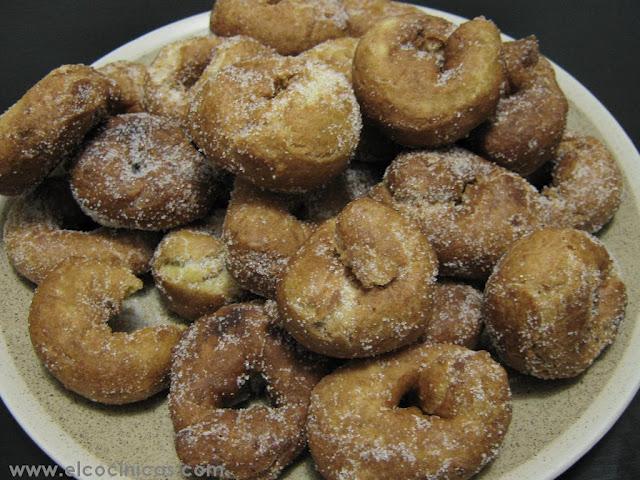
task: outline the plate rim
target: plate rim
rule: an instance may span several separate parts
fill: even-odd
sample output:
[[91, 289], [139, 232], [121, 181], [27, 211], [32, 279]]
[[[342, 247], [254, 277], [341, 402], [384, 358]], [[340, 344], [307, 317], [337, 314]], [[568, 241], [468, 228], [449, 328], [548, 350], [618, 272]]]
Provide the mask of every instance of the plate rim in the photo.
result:
[[[640, 327], [636, 319], [625, 319], [634, 322], [627, 347], [601, 390], [572, 425], [532, 457], [502, 476], [500, 480], [519, 480], [534, 471], [540, 480], [552, 480], [564, 472], [589, 451], [610, 429], [626, 409], [640, 388], [640, 370], [632, 367], [640, 364]], [[40, 403], [35, 400], [23, 378], [19, 375], [14, 359], [8, 352], [6, 338], [2, 336], [2, 348], [0, 352], [0, 361], [5, 368], [0, 369], [0, 397], [16, 421], [27, 434], [62, 470], [79, 465], [104, 465], [99, 458], [68, 435], [46, 412]], [[552, 60], [558, 81], [564, 92], [571, 92], [570, 96], [578, 110], [593, 121], [593, 126], [607, 146], [624, 165], [624, 171], [629, 180], [640, 180], [640, 154], [625, 130], [600, 101], [582, 84]], [[128, 42], [96, 60], [91, 66], [98, 67], [112, 61], [138, 58], [170, 42], [191, 36], [208, 28], [210, 11], [206, 11], [159, 27]], [[428, 7], [413, 5], [427, 13], [440, 16], [456, 23], [467, 21], [464, 17]], [[625, 197], [637, 205], [640, 187], [627, 189]], [[632, 380], [619, 378], [626, 372], [637, 372]], [[83, 480], [91, 478], [79, 472], [74, 472], [74, 477]], [[502, 34], [504, 40], [513, 40], [510, 36]], [[564, 448], [557, 448], [560, 442]], [[573, 438], [578, 441], [569, 442]]]

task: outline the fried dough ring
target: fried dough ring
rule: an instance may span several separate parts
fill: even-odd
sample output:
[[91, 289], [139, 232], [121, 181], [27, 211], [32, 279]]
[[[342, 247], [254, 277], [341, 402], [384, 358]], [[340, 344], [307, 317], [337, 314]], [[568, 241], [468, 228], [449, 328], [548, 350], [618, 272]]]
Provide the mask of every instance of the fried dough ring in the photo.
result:
[[141, 288], [143, 283], [125, 267], [93, 259], [72, 258], [58, 265], [39, 286], [34, 295], [29, 313], [29, 330], [35, 351], [48, 370], [68, 389], [93, 401], [108, 404], [124, 404], [143, 400], [166, 388], [170, 366], [172, 349], [180, 337], [183, 327], [167, 325], [143, 328], [132, 333], [113, 332], [107, 323], [108, 318], [119, 312], [122, 300]]
[[211, 233], [203, 229], [185, 228], [168, 233], [159, 244], [153, 257], [152, 270], [155, 282], [158, 287], [170, 310], [187, 319], [194, 320], [204, 315], [215, 311], [224, 305], [238, 300], [242, 294], [242, 290], [225, 267], [226, 251], [223, 242]]
[[71, 184], [73, 194], [83, 211], [96, 222], [110, 227], [158, 231], [189, 223], [206, 215], [215, 199], [216, 183], [216, 174], [203, 155], [198, 152], [180, 126], [170, 119], [145, 113], [119, 115], [110, 119], [84, 147], [77, 157], [71, 172]]
[[[273, 479], [300, 454], [306, 444], [305, 425], [310, 394], [323, 372], [322, 366], [290, 341], [273, 323], [259, 303], [246, 303], [223, 307], [214, 314], [198, 319], [183, 337], [174, 354], [169, 406], [176, 436], [176, 450], [182, 462], [190, 466], [207, 465], [222, 467], [237, 480]], [[272, 406], [254, 406], [244, 409], [229, 408], [243, 393], [258, 373], [267, 381], [267, 392]]]
[[430, 308], [434, 279], [437, 272], [437, 260], [428, 242], [415, 226], [391, 208], [366, 197], [350, 203], [337, 217], [322, 224], [303, 245], [290, 262], [277, 288], [277, 300], [284, 326], [291, 335], [308, 349], [331, 357], [350, 358], [371, 356], [393, 350], [417, 340], [423, 332]]
[[137, 62], [121, 61], [109, 63], [98, 69], [99, 72], [107, 77], [113, 83], [114, 89], [114, 94], [111, 99], [114, 106], [114, 111], [118, 113], [136, 113], [145, 111], [145, 86], [148, 80], [148, 74], [146, 65]]
[[444, 19], [418, 13], [383, 19], [368, 31], [359, 42], [354, 61], [353, 84], [364, 115], [395, 141], [411, 147], [439, 146], [451, 143], [465, 136], [484, 121], [495, 111], [503, 79], [503, 70], [500, 58], [501, 46], [500, 33], [493, 23], [480, 18], [464, 23], [458, 28]]
[[387, 17], [419, 12], [416, 7], [408, 4], [386, 0], [342, 0], [348, 15], [349, 33], [355, 37], [360, 37], [366, 33], [371, 27], [381, 20]]
[[328, 40], [300, 54], [300, 57], [319, 61], [328, 65], [345, 76], [351, 84], [352, 78], [353, 60], [358, 43], [358, 39], [350, 37], [345, 37], [337, 39]]
[[481, 292], [469, 285], [447, 281], [436, 283], [433, 294], [433, 305], [422, 341], [431, 344], [440, 343], [455, 344], [474, 350], [478, 345], [483, 324], [483, 296]]
[[86, 65], [65, 65], [52, 71], [25, 93], [26, 94], [0, 117], [0, 195], [19, 195], [36, 186], [68, 155], [78, 147], [86, 133], [107, 115], [110, 107], [109, 100], [112, 94], [112, 85], [107, 78]]
[[357, 146], [361, 125], [359, 108], [351, 87], [345, 77], [324, 64], [291, 57], [268, 57], [244, 61], [224, 68], [215, 77], [215, 81], [208, 82], [195, 94], [191, 109], [190, 132], [195, 141], [217, 165], [266, 189], [288, 192], [300, 192], [321, 186], [345, 169]]
[[340, 0], [217, 0], [214, 4], [210, 20], [210, 30], [216, 34], [223, 36], [245, 35], [252, 37], [273, 48], [283, 55], [294, 55], [309, 49], [318, 44], [330, 39], [347, 36], [347, 15]]
[[222, 40], [214, 35], [210, 35], [173, 42], [163, 47], [148, 68], [148, 74], [145, 89], [145, 100], [146, 110], [152, 114], [169, 117], [181, 123], [185, 122], [190, 99], [189, 92], [207, 66], [212, 56], [214, 49]]
[[584, 231], [569, 229], [543, 229], [517, 241], [497, 265], [485, 288], [486, 326], [490, 338], [502, 360], [515, 369], [526, 374], [545, 379], [567, 378], [576, 376], [586, 370], [607, 346], [614, 341], [619, 325], [623, 318], [627, 301], [625, 285], [621, 280], [615, 264], [604, 245]]
[[[326, 480], [352, 479], [469, 479], [497, 456], [511, 420], [510, 391], [506, 371], [485, 352], [474, 352], [455, 345], [425, 345], [370, 360], [353, 362], [323, 378], [313, 391], [307, 428], [310, 451], [320, 473]], [[416, 393], [416, 406], [402, 407], [402, 401], [410, 393]]]
[[486, 279], [495, 264], [513, 242], [522, 236], [542, 226], [548, 217], [541, 197], [535, 188], [518, 175], [483, 159], [461, 148], [453, 147], [445, 150], [416, 152], [401, 154], [388, 168], [383, 183], [373, 190], [373, 197], [392, 206], [418, 223], [439, 257], [441, 275], [473, 279]]
[[137, 274], [146, 272], [149, 268], [154, 244], [151, 237], [141, 232], [114, 230], [103, 227], [87, 231], [81, 231], [65, 228], [65, 224], [80, 227], [86, 225], [89, 219], [84, 216], [73, 199], [66, 181], [59, 178], [51, 178], [46, 180], [33, 192], [15, 200], [10, 207], [4, 227], [3, 239], [7, 256], [17, 272], [37, 285], [60, 263], [69, 257], [82, 257], [120, 262]]
[[537, 39], [533, 36], [521, 40], [504, 43], [503, 54], [507, 79], [507, 93], [498, 103], [495, 115], [487, 122], [472, 133], [471, 144], [482, 155], [500, 165], [524, 176], [528, 176], [553, 157], [560, 142], [566, 126], [568, 107], [567, 100], [557, 83], [553, 67], [539, 52]]
[[549, 201], [552, 218], [551, 223], [555, 226], [576, 228], [593, 233], [599, 230], [612, 219], [621, 202], [624, 188], [622, 174], [610, 151], [599, 141], [592, 137], [569, 134], [560, 142], [552, 173], [552, 184], [543, 189], [542, 193]]

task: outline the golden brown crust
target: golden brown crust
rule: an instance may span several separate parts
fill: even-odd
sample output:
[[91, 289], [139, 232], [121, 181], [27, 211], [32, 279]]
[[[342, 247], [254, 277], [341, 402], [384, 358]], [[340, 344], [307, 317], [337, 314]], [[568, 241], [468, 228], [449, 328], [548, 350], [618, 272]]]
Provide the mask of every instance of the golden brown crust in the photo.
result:
[[213, 35], [209, 35], [173, 42], [163, 47], [148, 68], [148, 73], [145, 86], [145, 105], [147, 111], [156, 115], [166, 116], [180, 122], [185, 122], [190, 99], [189, 92], [207, 66], [212, 57], [214, 48], [223, 40]]
[[419, 13], [386, 18], [379, 22], [360, 39], [354, 60], [353, 85], [364, 115], [396, 141], [408, 146], [438, 146], [455, 142], [487, 119], [494, 111], [498, 101], [503, 77], [503, 70], [500, 60], [501, 44], [499, 31], [492, 22], [476, 18], [457, 27], [444, 19]]
[[433, 305], [422, 342], [434, 344], [439, 343], [455, 344], [474, 350], [478, 345], [483, 325], [483, 296], [481, 292], [469, 285], [447, 281], [436, 283], [433, 294]]
[[359, 37], [363, 35], [374, 25], [382, 19], [391, 16], [396, 16], [411, 13], [418, 13], [417, 7], [404, 3], [385, 0], [342, 0], [348, 16], [349, 32], [355, 37]]
[[87, 231], [73, 230], [74, 227], [81, 228], [91, 222], [83, 215], [72, 196], [67, 182], [60, 178], [51, 178], [46, 180], [33, 192], [17, 199], [11, 204], [4, 227], [3, 239], [7, 255], [11, 263], [19, 273], [38, 285], [60, 263], [69, 257], [83, 257], [121, 262], [136, 274], [147, 272], [153, 252], [154, 242], [152, 237], [141, 232], [114, 230], [102, 227]]
[[223, 36], [245, 35], [252, 37], [273, 48], [283, 55], [294, 55], [309, 49], [318, 44], [330, 39], [347, 36], [347, 15], [340, 0], [217, 0], [214, 4], [210, 21], [210, 30], [216, 34]]
[[116, 113], [134, 113], [146, 111], [145, 102], [145, 86], [148, 80], [148, 74], [146, 65], [137, 62], [121, 61], [109, 63], [98, 69], [99, 72], [107, 77], [113, 83], [114, 92], [111, 99]]
[[337, 39], [328, 40], [300, 54], [300, 57], [316, 60], [325, 63], [335, 70], [343, 74], [351, 84], [352, 78], [353, 60], [358, 43], [358, 39], [350, 37], [345, 37]]
[[277, 299], [285, 327], [294, 338], [311, 350], [333, 357], [348, 358], [371, 356], [389, 351], [411, 343], [423, 333], [431, 302], [432, 287], [437, 269], [437, 261], [429, 243], [416, 227], [392, 209], [373, 200], [364, 198], [351, 202], [336, 218], [323, 223], [295, 254], [278, 286]]
[[119, 312], [122, 300], [142, 287], [142, 282], [122, 266], [92, 259], [80, 259], [72, 258], [60, 264], [38, 287], [32, 301], [29, 317], [29, 330], [35, 351], [48, 370], [67, 388], [93, 401], [108, 404], [125, 404], [145, 399], [167, 387], [172, 350], [184, 328], [172, 325], [143, 328], [132, 333], [113, 332], [107, 323], [108, 318]]
[[576, 228], [593, 233], [599, 230], [612, 219], [622, 200], [623, 188], [622, 174], [610, 151], [599, 141], [593, 137], [568, 134], [560, 143], [552, 172], [552, 184], [544, 189], [542, 193], [549, 201], [553, 226]]
[[487, 278], [495, 264], [513, 242], [522, 236], [542, 226], [546, 220], [547, 211], [538, 192], [523, 178], [501, 167], [495, 165], [461, 148], [454, 147], [445, 150], [414, 152], [400, 155], [388, 168], [383, 183], [372, 193], [373, 197], [390, 205], [418, 223], [438, 255], [441, 275], [475, 279]]
[[300, 192], [321, 186], [345, 169], [357, 146], [361, 125], [359, 108], [351, 87], [345, 77], [322, 63], [287, 57], [268, 57], [244, 61], [224, 68], [215, 76], [215, 82], [206, 82], [195, 94], [191, 108], [189, 129], [194, 140], [217, 165], [266, 189], [289, 192]]
[[[324, 372], [323, 364], [298, 347], [274, 325], [261, 303], [246, 303], [223, 307], [214, 314], [198, 319], [183, 337], [174, 354], [169, 407], [176, 435], [176, 450], [182, 462], [191, 466], [208, 465], [221, 467], [238, 480], [275, 479], [283, 469], [299, 455], [305, 446], [305, 425], [310, 394], [312, 389]], [[266, 382], [270, 406], [255, 405], [244, 409], [229, 408], [245, 394], [252, 381], [259, 374]]]
[[[455, 345], [423, 345], [375, 359], [353, 362], [322, 379], [313, 391], [307, 427], [309, 446], [319, 472], [328, 480], [393, 479], [425, 478], [437, 480], [470, 478], [496, 457], [511, 420], [510, 391], [506, 371], [485, 352], [474, 352]], [[416, 406], [402, 406], [403, 397], [413, 392], [417, 394]]]
[[543, 229], [523, 238], [514, 244], [496, 267], [485, 288], [486, 322], [487, 331], [502, 360], [518, 371], [544, 379], [565, 378], [577, 376], [588, 368], [606, 346], [613, 342], [620, 322], [623, 318], [626, 304], [626, 292], [615, 265], [604, 245], [583, 231], [568, 229]]
[[215, 173], [202, 154], [196, 150], [183, 130], [173, 120], [144, 113], [119, 115], [110, 119], [83, 148], [79, 154], [71, 171], [71, 183], [73, 194], [83, 211], [95, 221], [106, 226], [147, 230], [162, 230], [188, 223], [202, 217], [207, 213], [215, 199], [216, 181]]
[[202, 229], [187, 228], [169, 232], [158, 245], [153, 258], [152, 269], [155, 282], [170, 310], [185, 318], [194, 320], [204, 315], [215, 311], [224, 305], [238, 300], [242, 295], [242, 291], [225, 266], [226, 250], [222, 241], [209, 232]]
[[524, 176], [529, 175], [554, 156], [565, 129], [568, 110], [568, 102], [556, 80], [555, 73], [551, 65], [539, 52], [537, 39], [533, 36], [513, 42], [506, 42], [503, 46], [503, 55], [507, 80], [507, 90], [498, 103], [496, 112], [489, 121], [472, 133], [471, 143], [480, 154], [500, 165]]
[[0, 117], [0, 195], [17, 195], [25, 192], [39, 183], [63, 160], [77, 148], [87, 132], [108, 114], [112, 86], [108, 79], [90, 67], [82, 65], [65, 65], [52, 71], [24, 94], [25, 95]]
[[300, 221], [290, 212], [296, 199], [263, 191], [237, 177], [226, 216], [223, 231], [223, 237], [227, 250], [227, 267], [233, 276], [242, 287], [256, 294], [270, 298], [275, 296], [276, 287], [290, 259], [297, 251], [313, 230], [313, 225]]

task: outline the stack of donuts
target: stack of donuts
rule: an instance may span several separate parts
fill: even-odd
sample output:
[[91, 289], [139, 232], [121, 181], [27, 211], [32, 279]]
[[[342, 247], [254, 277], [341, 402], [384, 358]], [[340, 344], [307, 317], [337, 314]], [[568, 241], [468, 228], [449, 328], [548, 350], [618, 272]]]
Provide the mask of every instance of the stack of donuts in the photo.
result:
[[[236, 479], [275, 479], [308, 447], [320, 475], [328, 479], [469, 479], [498, 455], [512, 418], [508, 375], [524, 374], [548, 380], [580, 376], [614, 339], [626, 307], [625, 285], [607, 248], [593, 235], [611, 220], [622, 199], [622, 175], [612, 155], [598, 139], [566, 130], [568, 103], [535, 37], [503, 42], [497, 25], [481, 17], [457, 25], [403, 4], [382, 0], [217, 0], [211, 13], [211, 34], [165, 45], [150, 64], [121, 61], [102, 66], [67, 65], [50, 72], [0, 117], [0, 193], [13, 197], [4, 227], [4, 249], [16, 272], [37, 285], [27, 322], [36, 355], [66, 388], [95, 402], [117, 405], [143, 400], [168, 388], [178, 458], [191, 467], [217, 466]], [[154, 283], [166, 305], [182, 322], [124, 332], [112, 330], [108, 323], [145, 281]]]

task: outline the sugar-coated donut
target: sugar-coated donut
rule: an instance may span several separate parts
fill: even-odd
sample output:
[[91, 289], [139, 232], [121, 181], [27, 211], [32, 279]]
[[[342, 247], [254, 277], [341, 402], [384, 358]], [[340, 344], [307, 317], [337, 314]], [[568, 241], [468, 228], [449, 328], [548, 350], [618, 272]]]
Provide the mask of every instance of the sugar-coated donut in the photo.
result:
[[163, 47], [149, 66], [147, 80], [145, 86], [145, 102], [146, 110], [151, 113], [172, 118], [180, 122], [185, 122], [190, 98], [189, 92], [207, 66], [212, 56], [213, 50], [221, 41], [218, 37], [211, 35], [173, 42]]
[[145, 104], [146, 86], [148, 74], [146, 65], [137, 62], [123, 61], [115, 61], [97, 69], [99, 72], [107, 77], [114, 84], [114, 93], [111, 99], [114, 111], [118, 113], [133, 113], [144, 112], [146, 109]]
[[359, 107], [349, 83], [345, 77], [323, 63], [310, 61], [299, 58], [273, 56], [244, 61], [224, 68], [215, 75], [215, 81], [206, 82], [195, 94], [191, 108], [189, 129], [194, 140], [215, 164], [266, 189], [289, 192], [305, 191], [322, 185], [345, 169], [357, 146], [361, 127]]
[[58, 265], [40, 284], [33, 297], [29, 315], [29, 331], [35, 351], [48, 370], [68, 389], [93, 401], [108, 404], [125, 404], [145, 399], [164, 389], [168, 383], [172, 351], [183, 331], [183, 326], [167, 325], [144, 328], [131, 333], [113, 332], [107, 323], [110, 317], [118, 313], [123, 299], [142, 288], [142, 282], [123, 266], [93, 259], [81, 259], [71, 258]]
[[95, 221], [106, 226], [147, 230], [162, 230], [188, 223], [204, 216], [215, 200], [216, 178], [213, 168], [191, 143], [189, 138], [176, 122], [170, 119], [145, 113], [119, 115], [109, 119], [78, 155], [71, 171], [71, 183], [73, 194], [83, 211]]
[[353, 60], [358, 43], [358, 39], [351, 37], [345, 37], [337, 39], [328, 40], [300, 54], [303, 58], [316, 60], [324, 63], [341, 73], [351, 82], [352, 78]]
[[495, 111], [504, 77], [501, 61], [501, 43], [499, 31], [492, 22], [479, 18], [467, 22], [458, 27], [441, 18], [416, 13], [383, 19], [367, 31], [358, 44], [354, 60], [353, 85], [364, 116], [373, 122], [395, 141], [411, 147], [432, 147], [452, 143], [462, 138], [483, 122]]
[[348, 16], [349, 31], [352, 36], [359, 37], [365, 34], [371, 27], [384, 18], [392, 16], [396, 16], [411, 13], [418, 13], [419, 11], [415, 6], [404, 3], [387, 0], [342, 0]]
[[566, 126], [568, 103], [556, 80], [555, 73], [552, 66], [539, 52], [537, 39], [533, 36], [518, 41], [506, 42], [503, 46], [503, 55], [507, 80], [505, 94], [498, 103], [496, 113], [484, 124], [471, 134], [471, 144], [480, 154], [502, 166], [525, 176], [529, 175], [554, 156]]
[[599, 230], [612, 219], [622, 200], [623, 188], [622, 174], [610, 151], [598, 140], [592, 137], [569, 134], [560, 143], [553, 167], [551, 184], [543, 189], [542, 193], [549, 201], [553, 225], [580, 229], [593, 233]]
[[[141, 232], [115, 230], [92, 225], [90, 220], [84, 216], [73, 199], [67, 182], [60, 178], [51, 178], [46, 180], [33, 192], [17, 199], [10, 206], [4, 226], [3, 239], [7, 255], [11, 263], [19, 273], [37, 285], [62, 261], [71, 257], [83, 257], [121, 262], [136, 274], [148, 271], [154, 245], [153, 238]], [[88, 231], [82, 231], [86, 227], [90, 227]]]
[[218, 0], [214, 3], [210, 21], [210, 30], [216, 34], [223, 36], [245, 35], [252, 37], [273, 48], [283, 55], [292, 55], [305, 51], [326, 40], [347, 36], [348, 18], [341, 0]]
[[[181, 461], [186, 465], [218, 466], [236, 480], [273, 479], [300, 454], [306, 444], [305, 429], [309, 399], [312, 389], [324, 372], [324, 366], [294, 343], [277, 327], [259, 302], [227, 306], [196, 321], [183, 337], [175, 351], [172, 369], [169, 407], [176, 436], [176, 450]], [[247, 396], [256, 379], [264, 380], [270, 406], [253, 405], [248, 408], [230, 408]]]
[[352, 201], [337, 217], [322, 224], [302, 246], [290, 261], [277, 289], [277, 301], [284, 326], [291, 335], [308, 349], [329, 356], [341, 358], [367, 357], [393, 350], [416, 341], [424, 331], [431, 304], [431, 296], [437, 268], [436, 256], [424, 235], [410, 222], [391, 208], [368, 198]]
[[204, 315], [215, 311], [224, 305], [238, 300], [242, 294], [242, 290], [225, 267], [226, 250], [222, 241], [206, 229], [185, 228], [170, 232], [165, 236], [156, 249], [152, 263], [152, 269], [154, 280], [170, 310], [185, 318], [194, 320]]
[[[511, 420], [510, 391], [506, 371], [485, 352], [475, 352], [456, 345], [423, 345], [379, 358], [353, 362], [323, 378], [313, 390], [307, 427], [310, 452], [321, 475], [328, 480], [346, 480], [427, 479], [432, 480], [469, 479], [497, 456]], [[413, 404], [402, 403], [413, 394]]]
[[510, 366], [523, 373], [546, 379], [574, 377], [586, 370], [600, 354], [615, 338], [618, 327], [624, 316], [626, 301], [626, 290], [613, 261], [604, 245], [586, 232], [572, 229], [542, 229], [517, 241], [497, 265], [485, 288], [486, 330], [501, 359]]
[[418, 223], [438, 255], [441, 275], [475, 279], [487, 278], [495, 264], [513, 242], [522, 236], [542, 226], [547, 219], [547, 211], [541, 197], [535, 188], [518, 175], [483, 159], [460, 147], [453, 147], [445, 150], [413, 152], [400, 155], [388, 168], [383, 183], [372, 191], [373, 197], [390, 205]]
[[107, 78], [86, 65], [65, 65], [52, 71], [35, 85], [19, 100], [0, 117], [0, 195], [18, 195], [36, 186], [63, 160], [76, 149], [83, 139], [86, 133], [108, 114], [113, 87]]
[[299, 220], [291, 212], [298, 203], [296, 199], [263, 191], [240, 178], [236, 178], [223, 229], [223, 237], [227, 250], [227, 266], [232, 275], [242, 287], [256, 294], [270, 298], [274, 297], [277, 284], [290, 259], [313, 231], [313, 225]]
[[470, 349], [475, 349], [478, 345], [483, 325], [483, 294], [472, 286], [460, 283], [446, 281], [436, 283], [433, 293], [433, 304], [430, 317], [427, 323], [426, 330], [422, 340], [427, 343], [444, 343], [460, 345]]

